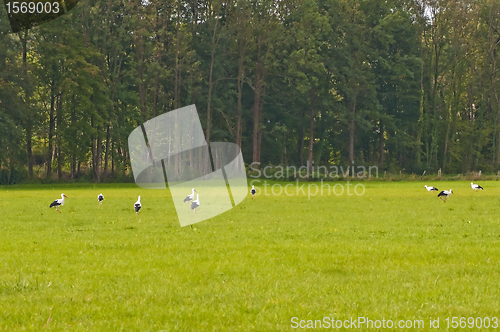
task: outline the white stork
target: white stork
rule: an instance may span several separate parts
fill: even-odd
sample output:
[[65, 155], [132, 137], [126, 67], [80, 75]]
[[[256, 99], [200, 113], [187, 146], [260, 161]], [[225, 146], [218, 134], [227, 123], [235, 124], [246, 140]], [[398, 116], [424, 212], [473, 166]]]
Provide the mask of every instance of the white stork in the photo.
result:
[[195, 192], [197, 192], [193, 187], [192, 189], [192, 193], [189, 195], [184, 199], [184, 203], [192, 201], [194, 198]]
[[[445, 190], [441, 191], [438, 195], [437, 197], [441, 199], [442, 200], [444, 201], [442, 202], [446, 202], [446, 200], [452, 193], [453, 195], [452, 189], [448, 190], [450, 191]], [[444, 196], [444, 200], [443, 198]]]
[[97, 197], [99, 203], [101, 206], [104, 199], [104, 197], [102, 193], [100, 193]]
[[196, 213], [196, 207], [197, 209], [200, 205], [199, 196], [199, 194], [197, 194], [197, 199], [193, 201], [192, 201], [191, 205], [191, 209], [194, 210], [195, 215]]
[[484, 190], [483, 189], [480, 185], [476, 184], [472, 184], [474, 183], [472, 181], [471, 184], [470, 183], [472, 189], [476, 191], [480, 189], [480, 190]]
[[50, 208], [54, 207], [55, 205], [57, 211], [60, 213], [62, 212], [58, 210], [59, 205], [60, 206], [63, 206], [65, 202], [65, 198], [67, 198], [67, 197], [63, 192], [61, 195], [61, 199], [57, 199], [50, 204]]
[[435, 191], [439, 191], [436, 187], [430, 186], [425, 185], [425, 189], [426, 188], [428, 192]]
[[141, 208], [142, 207], [141, 202], [141, 196], [138, 196], [138, 200], [137, 201], [134, 205], [134, 209], [136, 213], [136, 215], [138, 215]]
[[252, 195], [252, 199], [254, 199], [254, 195], [256, 194], [256, 190], [254, 185], [252, 185], [251, 193]]

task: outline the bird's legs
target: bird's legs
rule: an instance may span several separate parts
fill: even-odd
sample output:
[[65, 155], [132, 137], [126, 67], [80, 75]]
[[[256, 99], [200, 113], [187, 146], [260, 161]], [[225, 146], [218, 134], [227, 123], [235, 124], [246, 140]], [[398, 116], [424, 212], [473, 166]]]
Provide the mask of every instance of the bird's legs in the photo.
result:
[[56, 207], [56, 212], [57, 210], [60, 214], [61, 212], [60, 210], [59, 212], [57, 205]]

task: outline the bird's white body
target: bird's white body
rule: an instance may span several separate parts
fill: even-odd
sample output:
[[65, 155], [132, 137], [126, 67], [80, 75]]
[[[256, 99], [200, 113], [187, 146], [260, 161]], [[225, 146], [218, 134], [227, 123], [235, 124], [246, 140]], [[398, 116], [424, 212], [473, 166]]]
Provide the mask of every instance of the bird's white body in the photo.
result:
[[480, 185], [476, 184], [472, 184], [474, 183], [472, 181], [471, 184], [470, 183], [472, 189], [476, 191], [480, 189], [480, 190], [484, 190], [483, 189]]
[[191, 205], [191, 209], [194, 210], [195, 215], [196, 213], [196, 207], [197, 209], [200, 205], [199, 196], [199, 194], [197, 194], [197, 199], [193, 201], [192, 201]]
[[193, 187], [192, 189], [192, 193], [189, 195], [184, 199], [184, 203], [192, 201], [194, 198], [196, 190]]
[[429, 186], [425, 185], [425, 189], [426, 188], [428, 192], [434, 191], [438, 191], [438, 189], [432, 186]]
[[[449, 191], [445, 190], [441, 191], [438, 195], [437, 197], [441, 199], [442, 200], [444, 201], [442, 202], [446, 202], [446, 200], [452, 193], [453, 195], [453, 192], [451, 188]], [[443, 198], [444, 196], [444, 200]]]
[[254, 185], [252, 185], [251, 193], [252, 195], [252, 199], [254, 199], [254, 195], [256, 194], [256, 190]]
[[57, 199], [53, 202], [50, 204], [50, 208], [55, 207], [56, 207], [56, 211], [61, 212], [58, 209], [59, 206], [63, 206], [65, 202], [65, 198], [67, 197], [63, 192], [61, 195], [61, 199]]
[[104, 201], [104, 197], [102, 193], [100, 193], [97, 197], [99, 204], [103, 205], [102, 204], [103, 199]]
[[138, 196], [138, 200], [137, 201], [134, 205], [134, 209], [136, 213], [137, 214], [138, 214], [142, 206], [141, 203], [141, 196]]

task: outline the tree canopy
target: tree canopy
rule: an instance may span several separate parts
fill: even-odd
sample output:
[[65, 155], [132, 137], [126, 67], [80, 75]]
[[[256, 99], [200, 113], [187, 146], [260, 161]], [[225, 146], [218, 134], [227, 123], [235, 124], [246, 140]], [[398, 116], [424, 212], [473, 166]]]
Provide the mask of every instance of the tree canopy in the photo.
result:
[[97, 182], [130, 177], [127, 137], [140, 124], [163, 113], [192, 104], [196, 104], [208, 141], [233, 141], [241, 146], [245, 161], [276, 165], [327, 165], [336, 164], [377, 165], [381, 170], [410, 172], [437, 171], [456, 173], [475, 171], [494, 172], [500, 169], [500, 2], [492, 0], [208, 0], [87, 0], [59, 19], [13, 34], [1, 35], [0, 62], [0, 184], [15, 183], [23, 180], [83, 178]]

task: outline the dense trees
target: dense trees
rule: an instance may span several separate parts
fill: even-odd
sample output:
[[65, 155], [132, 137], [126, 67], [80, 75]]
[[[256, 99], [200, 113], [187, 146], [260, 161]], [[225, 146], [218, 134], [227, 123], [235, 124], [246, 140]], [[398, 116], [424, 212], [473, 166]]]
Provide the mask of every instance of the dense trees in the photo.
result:
[[442, 170], [451, 174], [477, 170], [496, 171], [500, 166], [500, 2], [493, 0], [348, 0], [129, 0], [125, 1], [87, 0], [59, 19], [20, 33], [1, 36], [0, 61], [0, 183], [14, 183], [24, 179], [86, 178], [98, 182], [129, 175], [127, 138], [132, 129], [155, 116], [189, 104], [196, 104], [208, 141], [234, 141], [241, 146], [247, 163], [311, 165], [339, 164], [374, 165], [390, 171], [420, 172]]

